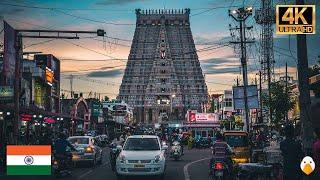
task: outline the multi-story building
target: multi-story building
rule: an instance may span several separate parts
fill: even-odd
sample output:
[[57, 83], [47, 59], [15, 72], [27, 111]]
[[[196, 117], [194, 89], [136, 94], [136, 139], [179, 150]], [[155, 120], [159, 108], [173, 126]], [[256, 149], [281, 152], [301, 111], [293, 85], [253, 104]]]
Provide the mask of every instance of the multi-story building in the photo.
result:
[[217, 113], [219, 113], [221, 119], [225, 119], [231, 116], [234, 111], [235, 111], [233, 105], [233, 97], [232, 90], [225, 90], [223, 94], [222, 95], [218, 97], [218, 103], [219, 101], [218, 109]]
[[118, 99], [124, 101], [134, 108], [134, 118], [140, 122], [149, 124], [162, 122], [167, 120], [176, 121], [181, 121], [186, 113], [188, 109], [202, 112], [208, 98], [206, 85], [204, 76], [201, 69], [191, 31], [189, 17], [190, 13], [190, 9], [180, 10], [143, 10], [137, 9], [136, 14], [137, 18], [135, 31], [130, 53], [120, 89]]

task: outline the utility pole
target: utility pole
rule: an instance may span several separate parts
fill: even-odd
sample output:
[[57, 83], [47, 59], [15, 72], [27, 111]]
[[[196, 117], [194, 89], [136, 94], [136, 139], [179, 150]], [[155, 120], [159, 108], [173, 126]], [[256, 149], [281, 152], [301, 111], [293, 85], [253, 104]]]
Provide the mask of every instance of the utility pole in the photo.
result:
[[[95, 34], [98, 36], [104, 36], [105, 32], [104, 30], [100, 29], [96, 31], [72, 31], [50, 30], [29, 30], [21, 29], [19, 30], [15, 30], [15, 51], [16, 49], [15, 75], [16, 77], [14, 81], [14, 109], [13, 134], [13, 138], [9, 137], [9, 143], [12, 144], [17, 144], [18, 142], [19, 135], [20, 109], [20, 95], [21, 77], [20, 79], [21, 73], [21, 64], [23, 57], [23, 38], [30, 38], [63, 39], [79, 39], [78, 34]], [[24, 35], [25, 32], [30, 33], [38, 33], [35, 35], [29, 35], [31, 34]], [[72, 34], [72, 36], [68, 36], [62, 35], [60, 34]], [[47, 34], [51, 34], [49, 33], [55, 33], [55, 35], [47, 35]], [[41, 33], [45, 33], [46, 35], [42, 35]]]
[[237, 27], [233, 29], [239, 30], [240, 36], [240, 41], [229, 42], [235, 44], [240, 44], [241, 52], [241, 57], [242, 73], [243, 77], [244, 97], [244, 103], [245, 107], [244, 108], [246, 124], [246, 129], [248, 133], [250, 130], [249, 112], [250, 110], [248, 104], [247, 88], [248, 84], [247, 67], [247, 59], [246, 44], [251, 43], [253, 43], [253, 41], [247, 41], [246, 37], [246, 33], [245, 30], [253, 27], [246, 27], [245, 24], [246, 19], [252, 14], [253, 7], [245, 7], [247, 8], [242, 7], [235, 10], [229, 10], [229, 16], [231, 16], [235, 21], [239, 22], [240, 26], [240, 28]]
[[[286, 61], [285, 74], [285, 86], [286, 96], [289, 97], [288, 88], [288, 66]], [[286, 111], [285, 118], [285, 122], [288, 123], [288, 111]]]
[[18, 143], [19, 133], [19, 125], [20, 107], [19, 103], [20, 95], [20, 90], [21, 84], [20, 86], [21, 77], [21, 62], [23, 58], [22, 45], [22, 38], [21, 34], [17, 31], [15, 31], [15, 48], [16, 52], [15, 65], [15, 77], [16, 77], [14, 81], [14, 107], [15, 111], [14, 112], [13, 131], [13, 138], [9, 137], [8, 139], [10, 144], [16, 144]]
[[73, 87], [73, 76], [71, 73], [70, 78], [70, 90], [71, 94], [71, 98], [72, 100], [74, 96]]
[[[301, 109], [300, 110], [300, 119], [302, 123], [302, 139], [303, 149], [306, 155], [311, 155], [312, 150], [313, 136], [313, 131], [312, 124], [310, 116], [310, 108], [311, 104], [310, 95], [309, 85], [308, 68], [308, 61], [307, 48], [306, 35], [304, 34], [298, 34], [297, 37], [297, 54], [298, 64], [297, 68], [298, 70], [299, 92], [299, 105]], [[304, 0], [296, 0], [296, 5], [301, 5], [305, 4]]]
[[239, 79], [237, 75], [237, 86], [239, 86]]
[[262, 106], [263, 108], [262, 95], [262, 73], [263, 72], [259, 71], [259, 93], [260, 107], [260, 123], [263, 123], [263, 113]]
[[[260, 50], [261, 52], [261, 56], [260, 58], [262, 74], [264, 78], [263, 79], [267, 82], [269, 103], [271, 103], [271, 85], [274, 69], [274, 61], [273, 40], [273, 29], [272, 27], [275, 22], [275, 12], [273, 6], [272, 0], [261, 0], [261, 8], [255, 11], [255, 19], [257, 23], [261, 25], [261, 36], [260, 40], [261, 44]], [[272, 109], [270, 105], [269, 107], [269, 122], [271, 123], [273, 118], [272, 115], [273, 110]]]

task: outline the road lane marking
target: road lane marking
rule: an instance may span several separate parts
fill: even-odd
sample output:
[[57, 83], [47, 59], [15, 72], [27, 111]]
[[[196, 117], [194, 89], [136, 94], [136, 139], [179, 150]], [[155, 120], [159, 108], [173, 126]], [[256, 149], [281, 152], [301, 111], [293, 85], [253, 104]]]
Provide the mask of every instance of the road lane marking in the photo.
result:
[[194, 161], [189, 163], [185, 165], [183, 169], [185, 178], [185, 180], [190, 180], [190, 176], [188, 172], [188, 170], [189, 166], [195, 163], [196, 163], [210, 159], [212, 158], [210, 156], [209, 158], [205, 158]]
[[80, 175], [78, 179], [81, 179], [90, 174], [94, 171], [92, 170], [90, 170]]

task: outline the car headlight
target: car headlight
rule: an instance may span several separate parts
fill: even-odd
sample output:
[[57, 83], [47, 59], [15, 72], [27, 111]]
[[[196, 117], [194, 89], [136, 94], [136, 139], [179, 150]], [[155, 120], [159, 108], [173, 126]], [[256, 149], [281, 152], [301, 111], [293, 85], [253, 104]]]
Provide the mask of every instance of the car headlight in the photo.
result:
[[161, 158], [161, 157], [162, 156], [159, 155], [155, 156], [155, 161], [156, 163], [160, 162]]
[[125, 163], [125, 159], [126, 160], [124, 155], [119, 155], [119, 159], [120, 163]]

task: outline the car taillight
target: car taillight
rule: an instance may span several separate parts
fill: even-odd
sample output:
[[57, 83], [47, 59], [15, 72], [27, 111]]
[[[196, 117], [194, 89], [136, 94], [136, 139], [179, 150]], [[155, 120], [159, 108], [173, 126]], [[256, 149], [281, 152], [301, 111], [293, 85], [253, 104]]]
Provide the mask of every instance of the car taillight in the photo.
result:
[[223, 169], [223, 163], [215, 163], [215, 169], [219, 170]]
[[92, 153], [93, 152], [93, 148], [89, 146], [89, 148], [88, 146], [85, 150], [86, 153]]

